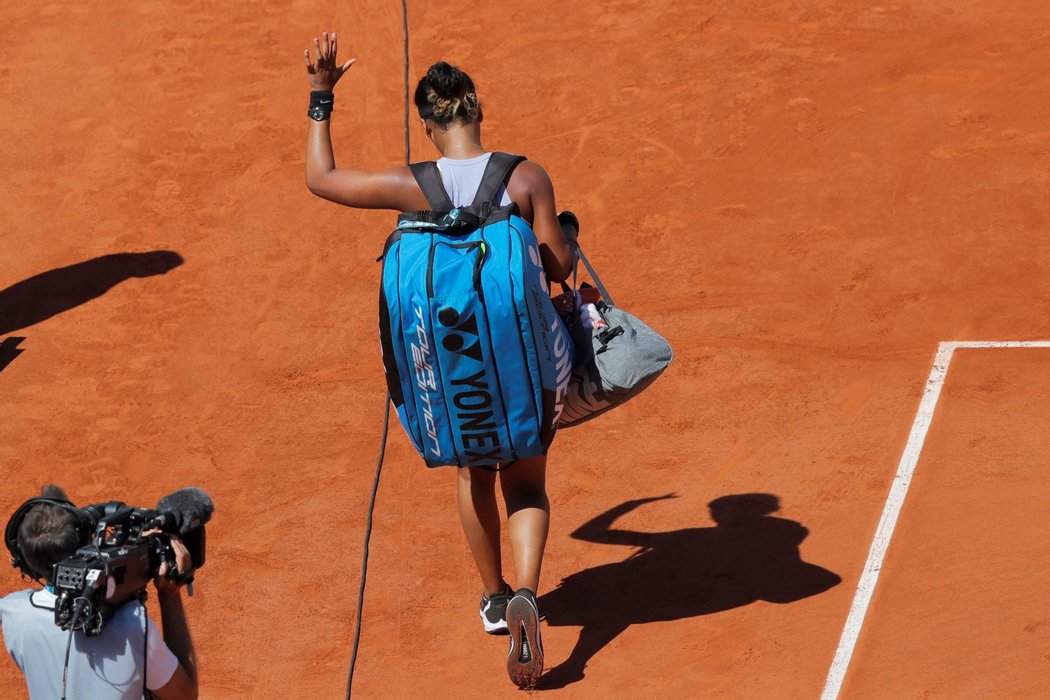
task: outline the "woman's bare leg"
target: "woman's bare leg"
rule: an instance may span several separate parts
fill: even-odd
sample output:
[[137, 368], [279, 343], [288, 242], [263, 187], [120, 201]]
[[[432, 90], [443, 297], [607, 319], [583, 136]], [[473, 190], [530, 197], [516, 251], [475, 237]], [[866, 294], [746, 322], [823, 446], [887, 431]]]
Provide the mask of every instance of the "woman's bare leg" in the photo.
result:
[[536, 593], [538, 588], [542, 558], [549, 529], [550, 509], [545, 487], [546, 456], [539, 456], [520, 460], [499, 473], [501, 487], [508, 513], [508, 532], [515, 568], [515, 588], [527, 588]]
[[492, 595], [504, 591], [504, 581], [502, 576], [500, 544], [500, 518], [496, 500], [495, 489], [496, 473], [476, 467], [463, 467], [458, 469], [457, 486], [457, 499], [461, 523], [482, 580], [486, 595]]

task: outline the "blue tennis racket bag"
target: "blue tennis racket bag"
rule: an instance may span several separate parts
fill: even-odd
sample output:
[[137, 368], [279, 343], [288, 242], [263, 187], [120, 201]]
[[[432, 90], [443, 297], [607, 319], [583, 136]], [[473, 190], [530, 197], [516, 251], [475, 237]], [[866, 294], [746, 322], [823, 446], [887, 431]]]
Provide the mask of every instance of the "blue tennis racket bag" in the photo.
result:
[[380, 306], [380, 335], [388, 390], [402, 425], [428, 466], [490, 466], [546, 453], [554, 437], [573, 363], [573, 343], [552, 304], [535, 234], [514, 205], [497, 206], [511, 172], [525, 157], [493, 152], [472, 205], [454, 209], [434, 162], [412, 164], [412, 170], [432, 210], [402, 213], [384, 248]]

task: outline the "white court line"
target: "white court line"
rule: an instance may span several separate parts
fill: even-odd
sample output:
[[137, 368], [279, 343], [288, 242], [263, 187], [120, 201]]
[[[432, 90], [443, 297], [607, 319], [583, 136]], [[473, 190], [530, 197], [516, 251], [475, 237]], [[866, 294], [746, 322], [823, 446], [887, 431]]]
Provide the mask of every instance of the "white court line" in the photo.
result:
[[953, 354], [956, 349], [1011, 348], [1050, 348], [1050, 341], [969, 341], [965, 342], [945, 342], [940, 344], [912, 428], [889, 493], [846, 623], [821, 696], [821, 700], [837, 700], [849, 664], [902, 506], [913, 476]]

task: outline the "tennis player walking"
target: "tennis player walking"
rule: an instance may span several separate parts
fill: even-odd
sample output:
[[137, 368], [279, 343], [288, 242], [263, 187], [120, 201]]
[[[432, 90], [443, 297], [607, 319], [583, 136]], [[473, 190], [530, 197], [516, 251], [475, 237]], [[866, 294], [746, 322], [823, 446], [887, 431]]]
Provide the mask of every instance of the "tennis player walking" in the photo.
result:
[[[534, 687], [544, 667], [536, 595], [549, 526], [550, 506], [545, 486], [547, 457], [543, 455], [505, 464], [499, 473], [480, 467], [459, 467], [457, 483], [457, 499], [460, 519], [484, 588], [479, 610], [486, 633], [510, 633], [509, 676], [520, 687]], [[408, 165], [376, 171], [335, 167], [329, 120], [334, 107], [334, 87], [357, 59], [338, 63], [336, 33], [314, 38], [314, 53], [303, 52], [311, 91], [306, 154], [306, 183], [313, 194], [348, 207], [402, 211], [425, 210], [430, 206]], [[437, 162], [444, 186], [454, 207], [471, 204], [491, 155], [482, 145], [481, 130], [484, 114], [473, 82], [467, 74], [445, 62], [434, 63], [416, 86], [414, 98], [421, 127], [440, 155]], [[552, 183], [544, 169], [532, 161], [524, 161], [513, 171], [502, 194], [500, 205], [516, 204], [522, 218], [532, 226], [539, 244], [542, 264], [549, 280], [561, 282], [571, 274], [574, 255], [558, 220]], [[501, 522], [496, 499], [497, 480], [506, 506], [508, 537], [512, 552], [516, 587], [512, 588], [504, 577], [500, 545]]]

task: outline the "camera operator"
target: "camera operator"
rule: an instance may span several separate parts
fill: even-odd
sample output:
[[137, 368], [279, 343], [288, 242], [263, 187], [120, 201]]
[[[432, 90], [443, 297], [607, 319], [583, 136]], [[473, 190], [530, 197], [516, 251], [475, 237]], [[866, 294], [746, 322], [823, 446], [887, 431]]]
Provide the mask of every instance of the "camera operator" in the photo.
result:
[[[90, 637], [74, 632], [65, 683], [68, 698], [99, 700], [139, 700], [145, 687], [156, 700], [197, 699], [198, 689], [194, 650], [182, 602], [181, 587], [168, 576], [187, 572], [192, 566], [190, 555], [181, 541], [172, 537], [176, 568], [172, 573], [164, 563], [153, 581], [161, 611], [163, 639], [140, 601], [134, 599], [120, 606], [99, 635]], [[53, 566], [71, 556], [84, 544], [73, 513], [61, 506], [43, 503], [29, 509], [17, 530], [17, 541], [29, 574], [50, 584], [42, 589], [28, 589], [0, 598], [0, 623], [8, 652], [24, 674], [31, 700], [58, 700], [61, 694], [69, 633], [56, 626], [54, 611], [56, 600], [52, 579]], [[43, 497], [68, 501], [61, 489], [52, 485], [44, 488]]]

